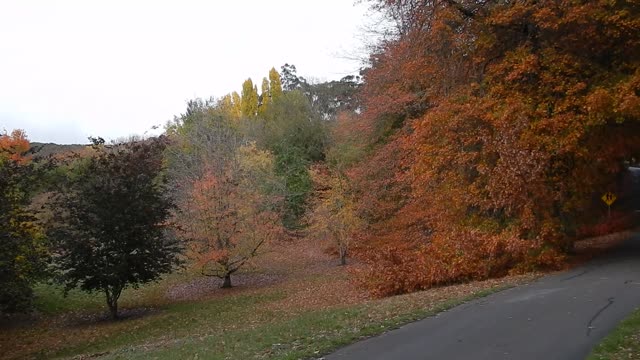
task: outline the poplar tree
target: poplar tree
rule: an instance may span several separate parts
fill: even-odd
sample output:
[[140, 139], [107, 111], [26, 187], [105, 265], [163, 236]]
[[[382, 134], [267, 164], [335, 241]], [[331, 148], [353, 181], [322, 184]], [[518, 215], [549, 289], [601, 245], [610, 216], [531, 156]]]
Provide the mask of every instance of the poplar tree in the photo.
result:
[[235, 91], [231, 94], [232, 102], [232, 113], [234, 117], [239, 118], [242, 116], [242, 99], [239, 93]]
[[282, 88], [282, 84], [280, 75], [276, 70], [275, 68], [272, 68], [269, 72], [270, 91], [271, 97], [271, 101], [274, 101], [282, 96], [283, 91]]
[[257, 88], [249, 77], [243, 84], [242, 89], [241, 112], [244, 117], [252, 117], [256, 116], [258, 108], [258, 97]]
[[261, 98], [260, 105], [258, 111], [260, 115], [264, 114], [267, 109], [268, 108], [271, 101], [271, 96], [270, 89], [269, 80], [265, 77], [262, 82], [260, 100]]

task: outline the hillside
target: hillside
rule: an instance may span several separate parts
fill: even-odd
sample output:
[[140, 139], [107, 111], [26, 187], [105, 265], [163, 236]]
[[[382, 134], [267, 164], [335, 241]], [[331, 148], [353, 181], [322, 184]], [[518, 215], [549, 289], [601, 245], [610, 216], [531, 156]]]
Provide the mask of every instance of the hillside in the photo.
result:
[[32, 142], [31, 145], [32, 146], [31, 150], [35, 155], [45, 157], [52, 155], [77, 151], [83, 150], [88, 145], [76, 144], [64, 144], [46, 143]]

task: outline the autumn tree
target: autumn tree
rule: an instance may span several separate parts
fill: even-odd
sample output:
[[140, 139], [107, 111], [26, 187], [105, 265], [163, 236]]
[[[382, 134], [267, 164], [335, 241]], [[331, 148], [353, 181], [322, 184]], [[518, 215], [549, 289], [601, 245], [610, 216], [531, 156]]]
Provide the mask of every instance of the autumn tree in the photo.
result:
[[[511, 270], [541, 266], [557, 266], [570, 248], [595, 191], [606, 188], [625, 168], [625, 163], [639, 154], [639, 100], [640, 9], [635, 3], [600, 1], [550, 1], [522, 2], [449, 0], [433, 1], [379, 1], [370, 2], [397, 23], [397, 32], [380, 45], [379, 51], [371, 56], [371, 67], [365, 71], [361, 122], [371, 135], [370, 143], [374, 151], [350, 171], [359, 190], [363, 211], [374, 224], [370, 243], [385, 243], [371, 251], [372, 280], [385, 278], [375, 285], [390, 294], [448, 282], [503, 275]], [[395, 276], [403, 276], [404, 289], [387, 287]]]
[[341, 265], [346, 265], [350, 247], [357, 232], [363, 228], [364, 224], [356, 209], [357, 203], [351, 191], [348, 178], [336, 170], [320, 166], [316, 166], [311, 172], [316, 191], [313, 209], [309, 216], [311, 225], [308, 230], [315, 237], [329, 238], [337, 249]]
[[30, 157], [27, 153], [30, 149], [30, 144], [24, 131], [19, 129], [15, 129], [9, 135], [8, 133], [0, 134], [0, 163], [10, 160], [17, 162], [24, 163], [29, 163]]
[[241, 98], [237, 92], [233, 92], [222, 97], [218, 102], [218, 107], [224, 112], [231, 118], [235, 120], [239, 120], [242, 116], [241, 103]]
[[272, 101], [275, 101], [281, 97], [283, 93], [283, 88], [280, 75], [274, 67], [269, 72], [269, 76], [270, 92]]
[[186, 123], [180, 136], [176, 137], [169, 155], [171, 175], [175, 184], [174, 188], [178, 195], [179, 211], [176, 216], [184, 238], [188, 241], [191, 255], [200, 267], [203, 275], [220, 277], [223, 281], [222, 287], [227, 288], [232, 286], [231, 276], [258, 254], [261, 247], [276, 238], [280, 232], [280, 213], [282, 188], [280, 179], [274, 174], [274, 159], [270, 153], [259, 149], [252, 143], [218, 111], [210, 109], [199, 123]]
[[235, 120], [240, 120], [242, 117], [242, 99], [238, 93], [235, 91], [231, 93], [224, 96], [216, 101], [210, 101], [208, 105], [215, 103], [217, 108], [231, 118]]
[[107, 146], [102, 142], [95, 141], [95, 155], [78, 163], [74, 172], [54, 197], [51, 206], [56, 212], [49, 234], [55, 243], [54, 263], [59, 272], [59, 278], [67, 290], [77, 287], [88, 292], [103, 292], [112, 317], [118, 318], [118, 300], [124, 289], [130, 286], [136, 288], [142, 284], [157, 280], [180, 264], [181, 243], [173, 236], [168, 226], [174, 204], [166, 190], [166, 179], [164, 175], [163, 154], [167, 139], [160, 137], [134, 142]]
[[241, 112], [243, 116], [247, 118], [251, 118], [256, 116], [258, 110], [259, 100], [257, 89], [254, 85], [251, 79], [247, 79], [242, 86], [241, 101]]
[[259, 100], [258, 115], [264, 119], [267, 110], [274, 101], [278, 101], [282, 96], [283, 92], [279, 74], [273, 67], [269, 72], [268, 77], [263, 78]]
[[30, 207], [32, 194], [41, 174], [25, 154], [30, 147], [24, 131], [13, 131], [11, 135], [0, 135], [0, 241], [1, 245], [0, 250], [0, 313], [4, 314], [28, 310], [31, 306], [33, 294], [31, 286], [36, 281], [42, 279], [45, 274], [48, 251], [47, 245], [43, 230], [37, 221], [35, 212]]
[[271, 95], [269, 81], [267, 78], [263, 78], [263, 81], [261, 86], [260, 105], [258, 109], [258, 114], [261, 115], [265, 112], [272, 100]]
[[358, 120], [359, 115], [352, 111], [339, 111], [328, 127], [325, 163], [345, 175], [347, 175], [348, 170], [367, 156], [369, 144], [370, 134], [365, 131]]
[[233, 104], [232, 109], [232, 114], [234, 118], [240, 118], [242, 115], [242, 98], [238, 92], [235, 91], [231, 93], [232, 103]]

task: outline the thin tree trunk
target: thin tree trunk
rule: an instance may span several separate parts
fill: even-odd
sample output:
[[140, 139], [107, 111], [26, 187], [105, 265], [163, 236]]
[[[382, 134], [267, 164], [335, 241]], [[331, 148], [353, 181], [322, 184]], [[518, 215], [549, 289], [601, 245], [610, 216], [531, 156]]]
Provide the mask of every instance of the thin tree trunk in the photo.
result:
[[224, 280], [222, 285], [221, 288], [230, 288], [232, 287], [231, 278], [231, 273], [230, 275], [229, 273], [224, 276]]
[[108, 288], [105, 288], [106, 301], [111, 315], [111, 318], [114, 320], [118, 319], [118, 312], [117, 299], [115, 296], [114, 292], [109, 290]]
[[118, 307], [117, 302], [112, 303], [114, 304], [109, 304], [109, 309], [113, 320], [117, 320], [119, 318], [118, 313]]
[[122, 287], [115, 287], [110, 289], [108, 286], [104, 289], [107, 303], [111, 316], [111, 318], [115, 320], [119, 318], [118, 311], [118, 300], [123, 289]]
[[347, 263], [347, 251], [345, 248], [341, 247], [340, 247], [339, 251], [340, 255], [340, 264], [341, 266], [345, 266]]

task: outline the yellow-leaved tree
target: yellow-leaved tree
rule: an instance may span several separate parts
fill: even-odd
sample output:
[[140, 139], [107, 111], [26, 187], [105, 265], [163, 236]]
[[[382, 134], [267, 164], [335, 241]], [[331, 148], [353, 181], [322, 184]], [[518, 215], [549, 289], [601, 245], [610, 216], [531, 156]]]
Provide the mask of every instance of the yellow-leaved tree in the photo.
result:
[[313, 208], [309, 215], [310, 233], [331, 241], [337, 250], [341, 265], [346, 265], [349, 249], [355, 236], [364, 227], [364, 221], [359, 217], [356, 206], [356, 202], [351, 192], [348, 179], [338, 171], [321, 166], [317, 166], [312, 169], [311, 174], [315, 186], [316, 198]]

